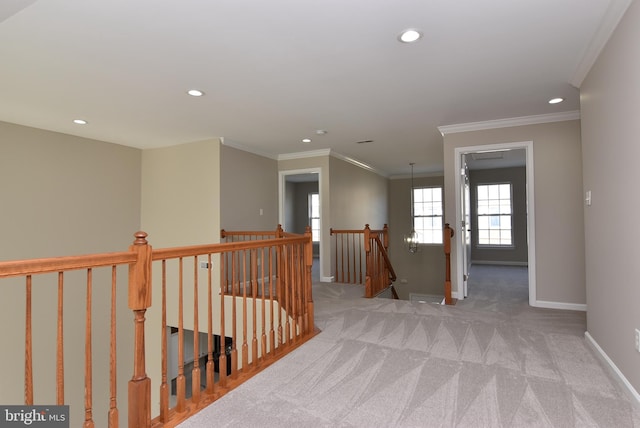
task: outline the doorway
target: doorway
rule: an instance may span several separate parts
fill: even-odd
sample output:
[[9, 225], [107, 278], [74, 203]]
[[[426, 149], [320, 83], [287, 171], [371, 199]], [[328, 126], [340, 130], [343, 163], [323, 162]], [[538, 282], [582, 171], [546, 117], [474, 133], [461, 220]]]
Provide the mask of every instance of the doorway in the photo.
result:
[[285, 231], [300, 234], [304, 234], [307, 225], [312, 226], [313, 240], [313, 265], [312, 274], [315, 281], [320, 279], [323, 238], [322, 230], [322, 193], [320, 176], [321, 172], [319, 168], [280, 171], [279, 188], [279, 222]]
[[536, 298], [535, 265], [535, 235], [533, 163], [533, 142], [521, 142], [455, 148], [455, 165], [456, 177], [455, 181], [456, 201], [456, 222], [461, 232], [457, 235], [456, 258], [457, 299], [464, 299], [469, 291], [468, 282], [473, 255], [472, 249], [476, 249], [478, 244], [477, 227], [471, 227], [470, 222], [473, 223], [473, 218], [470, 214], [470, 207], [475, 201], [469, 199], [469, 193], [475, 190], [469, 186], [469, 171], [480, 169], [515, 167], [524, 167], [524, 200], [523, 204], [524, 218], [522, 227], [523, 231], [519, 241], [526, 253], [525, 259], [528, 266], [528, 283], [529, 305], [535, 306]]

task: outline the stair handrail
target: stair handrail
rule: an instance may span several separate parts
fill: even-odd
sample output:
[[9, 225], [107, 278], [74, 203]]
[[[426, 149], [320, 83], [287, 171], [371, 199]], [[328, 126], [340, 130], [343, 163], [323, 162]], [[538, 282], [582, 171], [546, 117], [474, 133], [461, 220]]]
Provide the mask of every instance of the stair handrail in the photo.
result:
[[[34, 319], [32, 308], [32, 279], [41, 274], [54, 274], [53, 278], [44, 278], [58, 289], [58, 305], [52, 309], [53, 324], [57, 324], [57, 349], [53, 356], [56, 374], [56, 405], [66, 404], [64, 392], [64, 339], [63, 334], [65, 274], [71, 271], [84, 271], [87, 277], [79, 282], [86, 287], [85, 344], [84, 426], [94, 426], [92, 369], [92, 288], [100, 286], [93, 278], [98, 268], [105, 269], [111, 276], [110, 384], [108, 421], [110, 426], [118, 426], [118, 411], [116, 391], [116, 364], [115, 299], [116, 287], [123, 283], [127, 283], [128, 308], [133, 312], [133, 375], [128, 384], [128, 423], [129, 427], [173, 426], [309, 339], [316, 333], [311, 290], [312, 240], [311, 229], [307, 228], [304, 235], [283, 234], [277, 230], [271, 239], [154, 249], [148, 244], [146, 232], [137, 232], [129, 251], [13, 261], [0, 261], [0, 278], [16, 278], [23, 281], [26, 305], [24, 368], [24, 405], [34, 405], [34, 399], [32, 319]], [[194, 316], [194, 333], [199, 332], [198, 323], [197, 270], [201, 268], [197, 257], [208, 258], [208, 274], [209, 326], [205, 332], [212, 337], [211, 312], [212, 286], [211, 263], [213, 255], [234, 251], [247, 253], [269, 247], [283, 259], [278, 261], [279, 271], [268, 272], [278, 290], [279, 302], [271, 307], [278, 314], [278, 337], [270, 332], [268, 352], [263, 322], [262, 335], [258, 339], [256, 293], [237, 296], [238, 308], [251, 311], [253, 326], [247, 323], [247, 314], [238, 329], [250, 330], [254, 338], [243, 337], [242, 369], [235, 371], [227, 384], [213, 391], [212, 343], [208, 343], [207, 390], [200, 397], [200, 391], [194, 387], [192, 397], [185, 407], [184, 395], [177, 401], [181, 404], [169, 411], [166, 378], [166, 306], [164, 264], [171, 259], [178, 260], [182, 275], [182, 259], [190, 258], [193, 264]], [[154, 324], [150, 334], [162, 333], [162, 369], [160, 415], [152, 419], [151, 410], [151, 378], [146, 374], [145, 331], [149, 326], [145, 327], [145, 314], [151, 306], [152, 283], [151, 278], [154, 263], [162, 264], [162, 328]], [[250, 280], [254, 285], [267, 276], [253, 261], [249, 261]], [[221, 302], [220, 318], [224, 320], [225, 297], [230, 297], [220, 288]], [[128, 281], [118, 279], [116, 268], [128, 269]], [[182, 307], [182, 277], [179, 276], [180, 306]], [[194, 334], [194, 355], [201, 355], [197, 350], [199, 346]], [[247, 347], [250, 341], [252, 360], [248, 360]], [[194, 373], [199, 373], [199, 367], [194, 363]], [[160, 302], [157, 297], [154, 306], [159, 307]], [[265, 297], [261, 302], [265, 314]], [[224, 356], [224, 351], [220, 357], [221, 368]], [[71, 281], [75, 291], [77, 280]], [[274, 316], [270, 316], [272, 331]]]

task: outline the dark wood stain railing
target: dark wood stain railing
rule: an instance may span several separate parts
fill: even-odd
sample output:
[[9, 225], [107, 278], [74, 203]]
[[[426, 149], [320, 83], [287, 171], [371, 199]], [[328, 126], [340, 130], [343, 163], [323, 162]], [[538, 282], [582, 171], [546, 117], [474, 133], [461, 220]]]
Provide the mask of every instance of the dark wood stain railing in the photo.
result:
[[[34, 291], [33, 277], [43, 274], [54, 274], [57, 278], [57, 308], [54, 322], [56, 326], [56, 405], [65, 404], [65, 377], [78, 375], [75, 371], [65, 373], [65, 342], [63, 334], [65, 277], [70, 271], [84, 271], [86, 294], [84, 349], [84, 427], [94, 427], [93, 392], [94, 352], [92, 348], [93, 297], [94, 283], [94, 271], [105, 268], [110, 270], [109, 397], [108, 414], [103, 416], [109, 427], [118, 427], [119, 415], [116, 388], [117, 360], [116, 299], [118, 268], [128, 269], [128, 305], [133, 314], [134, 355], [131, 380], [128, 385], [128, 427], [173, 426], [187, 418], [303, 343], [315, 334], [311, 279], [312, 250], [311, 233], [308, 229], [304, 235], [294, 235], [281, 232], [253, 232], [242, 235], [248, 238], [237, 242], [173, 248], [154, 249], [148, 244], [146, 232], [137, 232], [129, 251], [79, 256], [0, 262], [0, 278], [23, 278], [25, 286], [25, 344], [24, 405], [34, 405], [33, 322], [32, 299]], [[170, 322], [179, 331], [175, 407], [170, 407], [170, 396], [167, 331]], [[148, 354], [161, 359], [160, 400], [159, 415], [151, 417], [151, 395], [152, 381], [147, 375], [146, 366]], [[155, 284], [160, 291], [161, 320], [158, 325], [146, 325], [146, 312], [152, 305], [152, 272], [155, 266], [160, 275]], [[184, 322], [187, 311], [193, 315], [193, 365], [189, 374], [184, 366]], [[200, 321], [206, 317], [205, 388], [200, 387]], [[178, 294], [177, 319], [169, 320], [167, 294], [171, 289]], [[161, 335], [161, 349], [145, 350], [145, 331]], [[214, 333], [220, 338], [219, 377], [215, 376]], [[232, 336], [231, 369], [227, 376], [227, 357], [225, 337]], [[185, 304], [185, 290], [191, 290], [194, 307], [190, 311]], [[188, 373], [194, 381], [187, 399], [186, 380]], [[207, 303], [201, 306], [199, 291], [206, 289]], [[215, 266], [219, 266], [220, 278], [213, 275]], [[207, 314], [203, 318], [198, 310], [205, 307]], [[213, 307], [217, 300], [220, 308]], [[205, 263], [205, 274], [201, 263]]]
[[356, 284], [361, 284], [365, 286], [365, 297], [373, 297], [390, 287], [397, 278], [387, 252], [389, 243], [388, 228], [385, 224], [382, 230], [371, 230], [368, 224], [362, 229], [330, 229], [330, 233], [334, 237], [334, 270], [336, 282]]

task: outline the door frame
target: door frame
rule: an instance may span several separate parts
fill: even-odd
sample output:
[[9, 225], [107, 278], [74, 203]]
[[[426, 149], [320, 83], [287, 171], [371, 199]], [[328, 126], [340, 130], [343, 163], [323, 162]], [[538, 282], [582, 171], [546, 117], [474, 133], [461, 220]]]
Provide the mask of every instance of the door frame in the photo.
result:
[[[462, 221], [461, 192], [461, 177], [462, 159], [464, 155], [480, 152], [519, 149], [524, 149], [526, 154], [526, 190], [527, 212], [527, 233], [528, 267], [529, 305], [536, 306], [536, 280], [535, 223], [534, 159], [533, 152], [533, 141], [523, 141], [525, 142], [501, 143], [461, 147], [455, 147], [454, 152], [455, 190], [455, 210], [456, 228], [460, 228]], [[464, 246], [462, 240], [466, 234], [458, 232], [458, 241], [456, 247], [456, 258], [457, 298], [460, 300], [464, 299], [463, 282], [463, 257], [462, 253]]]
[[459, 237], [463, 248], [461, 252], [462, 256], [462, 281], [462, 290], [463, 298], [468, 297], [468, 286], [469, 270], [471, 263], [471, 247], [470, 204], [470, 186], [469, 171], [465, 155], [461, 155], [461, 162], [460, 175], [465, 178], [460, 182], [461, 187], [460, 192], [461, 213], [460, 232], [462, 236]]
[[322, 172], [321, 168], [303, 168], [305, 169], [285, 170], [278, 171], [279, 177], [278, 184], [279, 188], [278, 195], [279, 199], [278, 204], [279, 213], [278, 214], [279, 224], [285, 227], [286, 182], [286, 178], [290, 175], [307, 174], [316, 174], [318, 182], [318, 190], [321, 210], [320, 219], [320, 231], [321, 229], [319, 244], [319, 269], [321, 281], [324, 281], [323, 270], [323, 246], [324, 240], [322, 231], [324, 230], [323, 225], [324, 219], [322, 213], [324, 202], [322, 184]]

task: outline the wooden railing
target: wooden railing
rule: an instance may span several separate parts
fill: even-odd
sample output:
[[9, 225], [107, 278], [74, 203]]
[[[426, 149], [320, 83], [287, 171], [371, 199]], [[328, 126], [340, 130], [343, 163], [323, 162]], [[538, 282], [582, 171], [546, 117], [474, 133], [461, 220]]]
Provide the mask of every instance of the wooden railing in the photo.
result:
[[[227, 294], [237, 293], [238, 294], [246, 293], [251, 297], [255, 291], [257, 296], [272, 295], [277, 299], [277, 290], [267, 287], [258, 286], [256, 290], [253, 289], [254, 282], [241, 280], [244, 273], [235, 278], [231, 275], [235, 272], [232, 267], [237, 266], [236, 270], [243, 267], [234, 257], [227, 253], [223, 259], [225, 266], [226, 277], [223, 280], [223, 285]], [[231, 231], [221, 230], [221, 242], [232, 243], [239, 243], [260, 240], [281, 238], [287, 236], [296, 236], [295, 234], [285, 233], [279, 224], [276, 229], [272, 231]], [[263, 251], [259, 251], [249, 254], [249, 259], [245, 269], [250, 269], [254, 261], [258, 267], [267, 268], [266, 272], [273, 272], [275, 265], [277, 259], [267, 252]], [[262, 276], [259, 280], [258, 284], [269, 283], [269, 278]]]
[[382, 230], [371, 230], [367, 223], [364, 229], [330, 229], [330, 235], [335, 236], [334, 243], [334, 264], [333, 268], [336, 282], [356, 284], [363, 284], [365, 288], [365, 297], [373, 297], [390, 287], [395, 280], [396, 276], [388, 256], [387, 251], [389, 242], [387, 225], [385, 224]]
[[[65, 372], [65, 347], [70, 341], [63, 337], [65, 314], [78, 312], [79, 307], [65, 308], [63, 292], [71, 286], [73, 295], [78, 293], [76, 281], [68, 285], [66, 279], [76, 271], [85, 272], [81, 284], [86, 290], [84, 349], [84, 427], [94, 426], [92, 373], [95, 354], [92, 349], [92, 324], [97, 306], [91, 297], [95, 287], [110, 287], [109, 378], [110, 389], [107, 418], [109, 427], [118, 427], [117, 370], [116, 293], [123, 283], [120, 273], [128, 270], [128, 305], [133, 314], [133, 375], [128, 385], [128, 427], [174, 426], [315, 335], [311, 280], [312, 249], [311, 231], [301, 235], [176, 248], [152, 249], [144, 232], [138, 232], [129, 251], [113, 253], [19, 261], [0, 262], [0, 278], [19, 278], [0, 283], [1, 295], [18, 287], [24, 287], [26, 310], [24, 349], [24, 405], [34, 405], [34, 372], [40, 373], [47, 368], [34, 368], [34, 346], [32, 301], [35, 291], [34, 282], [38, 281], [38, 293], [57, 286], [57, 306], [50, 320], [42, 321], [57, 324], [56, 351], [53, 357], [56, 375], [56, 404], [69, 404], [65, 398], [65, 380], [79, 376], [74, 367]], [[149, 361], [161, 366], [161, 377], [153, 380], [159, 390], [159, 414], [152, 418], [151, 392], [152, 380], [146, 373]], [[169, 329], [178, 331], [176, 367], [169, 365], [167, 335]], [[193, 361], [189, 371], [185, 366], [185, 334], [193, 331]], [[159, 348], [147, 349], [145, 332], [160, 336]], [[152, 288], [160, 297], [152, 308], [161, 315], [146, 322], [147, 312], [152, 306]], [[252, 288], [232, 286], [228, 293], [227, 278], [234, 283], [252, 284]], [[201, 324], [206, 325], [201, 334], [206, 337], [206, 352], [200, 350]], [[201, 386], [201, 358], [204, 362], [205, 385]], [[193, 381], [191, 391], [185, 391], [188, 377]], [[170, 371], [178, 371], [175, 380], [169, 378]], [[47, 355], [38, 355], [38, 361], [49, 359]], [[3, 384], [3, 388], [19, 388], [15, 385]], [[259, 257], [270, 262], [258, 265]], [[232, 342], [227, 356], [227, 338]], [[41, 320], [44, 314], [38, 313], [36, 320]], [[213, 353], [220, 348], [219, 356]]]

